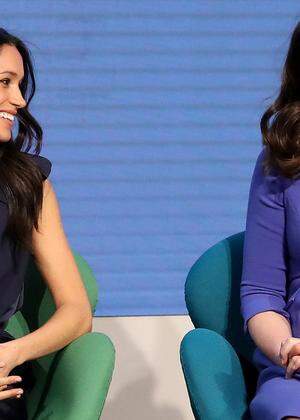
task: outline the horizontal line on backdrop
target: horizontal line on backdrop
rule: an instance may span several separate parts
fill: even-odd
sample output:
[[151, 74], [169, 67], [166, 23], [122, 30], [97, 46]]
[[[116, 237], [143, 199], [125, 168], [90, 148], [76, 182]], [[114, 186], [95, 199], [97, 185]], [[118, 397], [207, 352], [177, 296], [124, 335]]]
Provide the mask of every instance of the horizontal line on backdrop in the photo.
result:
[[207, 217], [215, 216], [219, 216], [231, 218], [233, 216], [240, 216], [242, 213], [233, 211], [226, 213], [223, 209], [218, 214], [215, 210], [214, 214], [212, 211], [208, 212], [199, 211], [198, 213], [183, 213], [179, 215], [163, 214], [164, 213], [156, 214], [127, 214], [121, 213], [117, 215], [102, 215], [90, 213], [85, 216], [81, 214], [71, 214], [65, 213], [64, 217], [69, 219], [83, 219], [86, 217], [91, 218], [91, 217], [95, 218], [99, 218], [100, 220], [105, 219], [114, 219], [118, 218], [127, 219], [177, 219], [184, 220], [189, 219], [187, 220], [196, 219], [200, 217], [198, 216], [204, 217], [209, 216]]
[[[96, 179], [88, 178], [88, 184], [93, 183], [97, 184], [102, 183], [107, 183], [111, 184], [118, 183], [133, 183], [137, 184], [162, 183], [160, 184], [183, 182], [189, 183], [212, 182], [223, 182], [230, 181], [243, 184], [249, 181], [249, 176], [228, 176], [221, 174], [219, 177], [213, 176], [204, 176], [200, 178], [182, 178], [166, 179], [162, 174], [161, 178], [153, 179], [144, 177], [143, 179], [138, 178], [126, 179], [114, 179], [104, 179], [100, 177]], [[72, 184], [76, 185], [80, 184], [87, 185], [87, 179], [81, 179], [64, 179], [62, 184]]]
[[101, 129], [102, 128], [118, 128], [122, 129], [127, 128], [171, 128], [175, 127], [180, 128], [190, 128], [195, 127], [199, 128], [204, 127], [211, 127], [216, 128], [216, 124], [220, 128], [228, 127], [232, 128], [237, 127], [256, 127], [257, 123], [255, 122], [251, 123], [243, 122], [245, 123], [234, 122], [234, 121], [223, 123], [216, 121], [210, 123], [200, 122], [181, 122], [175, 123], [171, 122], [169, 123], [159, 123], [154, 121], [150, 123], [127, 123], [123, 122], [115, 123], [94, 123], [90, 121], [88, 122], [79, 122], [81, 123], [70, 122], [58, 123], [56, 122], [52, 124], [43, 123], [43, 128], [51, 129], [52, 128], [58, 129], [59, 128], [82, 128], [82, 124], [87, 123], [90, 129], [92, 127]]
[[[277, 13], [259, 11], [256, 13], [252, 13], [247, 10], [245, 13], [234, 13], [234, 9], [230, 13], [223, 11], [219, 13], [215, 12], [208, 13], [204, 11], [192, 13], [164, 13], [160, 12], [154, 13], [140, 13], [133, 10], [129, 13], [98, 13], [93, 11], [89, 12], [88, 8], [85, 9], [85, 14], [68, 12], [67, 14], [63, 13], [53, 13], [47, 10], [47, 19], [53, 18], [62, 19], [65, 23], [69, 20], [78, 20], [81, 22], [90, 22], [94, 20], [103, 19], [103, 20], [108, 19], [147, 19], [168, 20], [173, 18], [184, 19], [198, 19], [202, 20], [203, 18], [222, 19], [227, 20], [228, 18], [241, 19], [249, 18], [262, 19], [281, 19], [285, 18], [289, 19], [294, 17], [294, 13], [284, 13], [280, 11]], [[19, 18], [23, 19], [36, 18], [45, 18], [45, 12], [40, 12], [32, 11], [27, 13], [22, 11], [21, 14], [14, 10], [13, 13], [1, 12], [2, 19], [13, 18], [14, 22]]]
[[[184, 284], [180, 287], [163, 287], [166, 285], [155, 284], [150, 287], [148, 283], [138, 283], [138, 290], [135, 294], [135, 297], [140, 296], [148, 295], [155, 296], [159, 295], [159, 299], [161, 299], [161, 296], [164, 292], [167, 295], [173, 294], [177, 294], [179, 293], [183, 295], [184, 291]], [[118, 290], [113, 289], [111, 285], [109, 286], [112, 288], [101, 287], [102, 296], [106, 295], [107, 297], [111, 297], [111, 295], [121, 298], [119, 299], [121, 300], [123, 296], [127, 296], [129, 292], [132, 296], [132, 291], [130, 292], [134, 286], [136, 291], [137, 288], [136, 284], [129, 287], [119, 282], [118, 287], [114, 288]], [[186, 274], [183, 280], [187, 277], [187, 271]], [[99, 273], [100, 277], [102, 275]], [[160, 305], [163, 306], [163, 304]]]
[[66, 213], [64, 213], [64, 218], [73, 219], [79, 219], [84, 220], [92, 217], [100, 221], [104, 219], [123, 219], [133, 219], [137, 220], [148, 219], [179, 219], [183, 221], [187, 221], [201, 217], [210, 217], [208, 218], [217, 217], [226, 217], [230, 218], [234, 216], [240, 217], [242, 212], [234, 211], [225, 213], [221, 211], [207, 212], [202, 212], [200, 211], [196, 214], [191, 214], [187, 212], [178, 215], [174, 215], [162, 214], [163, 215], [155, 214], [142, 214], [138, 213], [134, 214], [123, 214], [123, 213], [111, 215], [91, 214], [85, 214], [69, 215]]
[[[227, 148], [233, 145], [242, 146], [253, 146], [253, 152], [255, 153], [260, 146], [261, 145], [253, 140], [239, 140], [241, 139], [227, 141], [225, 140], [214, 139], [210, 140], [204, 140], [200, 139], [196, 141], [194, 140], [185, 140], [184, 141], [172, 140], [165, 141], [163, 140], [152, 141], [151, 144], [149, 141], [141, 140], [131, 141], [123, 140], [125, 141], [105, 140], [84, 140], [84, 143], [82, 140], [78, 140], [78, 143], [72, 142], [72, 150], [77, 147], [81, 149], [84, 145], [84, 147], [91, 146], [95, 146], [100, 148], [105, 147], [103, 148], [128, 147], [126, 146], [142, 147], [147, 146], [152, 148], [159, 148], [162, 146], [168, 146], [172, 147], [177, 146], [184, 146], [182, 147], [191, 146], [223, 146]], [[64, 147], [69, 148], [71, 143], [64, 141], [57, 141], [51, 140], [47, 145], [49, 151], [52, 149], [59, 147]]]
[[[132, 196], [124, 195], [112, 196], [102, 195], [101, 198], [105, 198], [105, 200], [116, 201], [120, 201], [123, 203], [125, 199], [127, 203], [131, 201], [130, 200], [147, 202], [148, 201], [152, 202], [154, 199], [159, 200], [165, 200], [171, 202], [178, 200], [182, 200], [207, 199], [218, 201], [226, 200], [231, 199], [243, 200], [247, 196], [246, 191], [243, 195], [240, 191], [235, 194], [231, 193], [231, 194], [227, 193], [214, 195], [201, 193], [193, 195], [174, 195], [170, 197], [166, 195], [160, 196], [149, 195], [139, 196]], [[68, 200], [68, 202], [78, 202], [79, 198], [82, 202], [84, 200], [89, 200], [93, 202], [95, 199], [95, 194], [92, 196], [84, 196], [76, 197], [65, 195], [59, 195], [59, 199]]]
[[[208, 231], [203, 230], [201, 233], [179, 232], [162, 233], [160, 232], [155, 234], [156, 237], [169, 237], [180, 236], [193, 237], [197, 238], [205, 234], [205, 236], [215, 236], [216, 232], [212, 232], [211, 227]], [[128, 232], [111, 232], [109, 233], [101, 233], [101, 237], [128, 237]], [[153, 237], [153, 232], [146, 232], [141, 231], [135, 232], [130, 233], [130, 237], [151, 236]], [[89, 237], [94, 238], [99, 236], [99, 233], [95, 233], [91, 232], [87, 233], [83, 232], [79, 235], [86, 238]], [[229, 235], [235, 233], [235, 232], [222, 231], [218, 228], [218, 235]], [[76, 237], [77, 235], [69, 233], [71, 236]]]
[[[160, 274], [169, 273], [186, 273], [186, 270], [183, 269], [181, 270], [172, 269], [162, 270], [159, 268], [157, 270], [139, 269], [141, 270], [136, 269], [136, 270], [111, 270], [110, 271], [104, 270], [106, 271], [96, 270], [98, 271], [93, 270], [93, 271], [102, 273], [100, 274], [102, 275], [116, 274], [137, 273], [150, 273], [148, 274], [155, 273], [162, 273]], [[132, 293], [132, 291], [129, 292]]]
[[[184, 284], [180, 287], [164, 287], [165, 285], [156, 284], [150, 285], [147, 283], [138, 283], [138, 291], [134, 292], [135, 298], [139, 297], [140, 305], [144, 307], [141, 303], [143, 297], [148, 296], [149, 299], [151, 296], [156, 298], [159, 294], [159, 300], [160, 302], [163, 296], [169, 297], [171, 296], [175, 296], [179, 294], [183, 297], [184, 293]], [[127, 285], [120, 282], [119, 286], [111, 289], [102, 286], [101, 289], [103, 298], [109, 300], [116, 301], [117, 297], [122, 303], [122, 299], [132, 295], [132, 288], [137, 289], [137, 284], [133, 284], [131, 287], [125, 286]], [[165, 307], [165, 303], [160, 303], [161, 308]], [[184, 276], [183, 281], [187, 278], [187, 271]], [[119, 302], [118, 307], [123, 305]], [[132, 310], [132, 315], [134, 312]]]
[[[157, 305], [154, 307], [149, 305], [140, 307], [136, 305], [129, 307], [127, 304], [127, 308], [123, 303], [121, 309], [116, 310], [115, 306], [111, 307], [112, 306], [106, 304], [102, 301], [99, 309], [96, 308], [93, 316], [99, 318], [129, 317], [142, 317], [175, 316], [189, 316], [187, 309], [182, 306], [184, 305], [173, 305], [171, 308], [165, 308], [163, 309]], [[175, 306], [176, 309], [172, 308]]]
[[[220, 146], [224, 145], [227, 150], [232, 144], [241, 146], [248, 145], [253, 145], [254, 151], [261, 145], [253, 140], [244, 140], [236, 139], [238, 140], [231, 139], [230, 142], [223, 140], [216, 139], [206, 140], [200, 139], [196, 141], [194, 140], [186, 140], [186, 139], [182, 141], [174, 140], [170, 140], [166, 141], [164, 140], [152, 141], [150, 144], [149, 141], [140, 140], [134, 141], [126, 141], [128, 140], [120, 141], [110, 140], [105, 142], [101, 140], [84, 140], [84, 144], [80, 139], [79, 143], [72, 143], [72, 149], [77, 147], [81, 149], [84, 145], [84, 147], [91, 146], [98, 146], [99, 148], [106, 147], [116, 147], [125, 146], [123, 147], [132, 146], [140, 147], [146, 146], [151, 147], [171, 146], [169, 147], [178, 146], [185, 146], [189, 145], [202, 146], [216, 146], [216, 145]], [[47, 144], [48, 150], [59, 147], [70, 147], [70, 143], [65, 141], [56, 141], [52, 140]]]
[[[157, 290], [163, 291], [166, 293], [177, 291], [183, 291], [183, 285], [176, 283], [174, 285], [170, 284], [167, 285], [163, 284], [155, 284], [148, 282], [149, 283], [139, 284], [139, 293], [153, 293], [153, 291], [159, 291]], [[110, 282], [107, 287], [103, 286], [101, 289], [103, 293], [108, 293], [112, 292], [114, 294], [118, 295], [120, 290], [123, 293], [129, 294], [132, 293], [132, 289], [124, 282], [118, 282], [118, 284], [111, 285]], [[98, 271], [97, 274], [101, 275], [101, 271]], [[195, 253], [193, 257], [194, 258], [198, 256]], [[186, 273], [186, 270], [181, 271]]]
[[[94, 234], [90, 233], [90, 234], [81, 231], [75, 232], [71, 233], [68, 233], [68, 237], [79, 240], [83, 237], [85, 241], [90, 241], [91, 244], [87, 243], [84, 245], [81, 243], [82, 246], [89, 250], [93, 253], [94, 248], [99, 244], [103, 244], [103, 240], [108, 241], [116, 239], [121, 238], [127, 242], [132, 240], [132, 241], [140, 239], [150, 240], [152, 244], [155, 244], [155, 241], [159, 240], [176, 240], [176, 238], [183, 238], [183, 241], [191, 236], [187, 233], [175, 232], [165, 233], [163, 234], [159, 232], [154, 231], [122, 232], [117, 231], [107, 232], [95, 232]], [[245, 227], [241, 227], [234, 232], [222, 232], [217, 228], [213, 230], [210, 228], [205, 230], [200, 226], [198, 231], [193, 237], [198, 239], [203, 238], [213, 238], [217, 235], [221, 235], [223, 237], [228, 236], [243, 230]], [[213, 223], [213, 220], [210, 220], [210, 223]], [[96, 244], [91, 241], [97, 241]]]
[[[258, 107], [257, 100], [254, 100], [253, 103], [230, 103], [222, 102], [216, 103], [204, 103], [206, 102], [195, 104], [174, 104], [170, 103], [161, 105], [162, 104], [148, 104], [144, 103], [136, 104], [112, 104], [114, 105], [106, 104], [102, 104], [87, 105], [79, 104], [71, 104], [67, 106], [68, 111], [77, 110], [82, 110], [83, 106], [85, 111], [110, 110], [130, 110], [149, 109], [153, 110], [174, 109], [186, 109], [190, 110], [197, 109], [219, 109], [228, 110], [228, 107], [232, 108], [243, 109], [256, 110]], [[39, 110], [62, 111], [60, 110], [66, 111], [66, 105], [64, 104], [51, 105], [49, 104], [39, 104]]]
[[146, 67], [142, 68], [136, 67], [124, 67], [118, 66], [109, 68], [101, 67], [95, 67], [95, 66], [87, 68], [61, 67], [60, 68], [49, 66], [44, 70], [41, 68], [38, 73], [48, 75], [52, 73], [61, 74], [72, 74], [72, 75], [85, 73], [94, 75], [96, 72], [99, 76], [103, 74], [122, 74], [120, 75], [129, 74], [165, 74], [170, 75], [170, 73], [175, 74], [191, 73], [204, 74], [220, 74], [223, 76], [226, 74], [249, 74], [250, 70], [253, 76], [259, 73], [268, 74], [277, 74], [279, 69], [275, 66], [258, 66], [258, 65], [251, 68], [242, 68], [237, 66], [236, 68], [229, 68], [220, 66], [218, 67], [206, 67], [202, 66], [198, 67], [171, 67], [165, 66], [161, 68]]
[[[161, 238], [164, 237], [166, 238], [171, 237], [188, 237], [186, 238], [192, 237], [199, 238], [204, 235], [207, 236], [215, 236], [217, 232], [213, 232], [211, 229], [207, 231], [201, 231], [201, 233], [196, 234], [176, 232], [172, 233], [164, 234], [160, 233], [146, 232], [141, 231], [137, 233], [131, 232], [133, 233], [124, 232], [126, 233], [101, 233], [101, 238], [106, 237], [128, 237], [129, 234], [131, 238], [134, 237], [153, 237], [153, 236]], [[89, 234], [84, 233], [80, 233], [80, 237], [88, 238], [88, 237], [92, 238], [96, 238], [100, 236], [100, 233], [94, 233], [96, 234], [88, 233]], [[237, 232], [227, 232], [218, 230], [217, 231], [218, 235], [231, 235]], [[79, 235], [72, 234], [68, 234], [68, 236], [72, 237], [76, 237]]]
[[[130, 49], [112, 49], [110, 50], [106, 49], [101, 51], [101, 57], [106, 56], [111, 56], [115, 55], [120, 56], [134, 56], [138, 55], [139, 57], [149, 55], [171, 56], [176, 58], [176, 55], [194, 55], [203, 54], [213, 56], [223, 56], [229, 54], [237, 54], [238, 56], [245, 55], [247, 56], [252, 55], [262, 55], [271, 54], [270, 48], [260, 48], [248, 50], [245, 48], [222, 48], [222, 50], [218, 49], [193, 48], [161, 49], [136, 49], [132, 48]], [[43, 56], [47, 56], [51, 55], [60, 56], [74, 55], [74, 57], [83, 54], [87, 55], [92, 54], [99, 53], [99, 48], [93, 47], [79, 47], [74, 46], [70, 48], [48, 48], [42, 51], [38, 51], [36, 55]]]
[[[123, 158], [122, 160], [114, 159], [116, 160], [104, 159], [95, 159], [91, 160], [79, 159], [81, 160], [73, 159], [68, 161], [56, 159], [56, 164], [61, 162], [64, 166], [69, 165], [69, 166], [78, 165], [104, 164], [114, 165], [113, 164], [121, 165], [136, 164], [138, 165], [141, 164], [149, 165], [158, 164], [170, 164], [172, 165], [196, 163], [208, 163], [208, 157], [206, 156], [202, 158], [186, 159], [159, 159], [155, 158], [151, 159], [139, 159], [141, 158], [133, 159]], [[216, 155], [213, 159], [213, 164], [220, 163], [227, 163], [234, 164], [238, 165], [242, 163], [251, 163], [249, 157], [245, 158], [233, 156], [228, 158], [221, 158]]]
[[[180, 280], [180, 284], [178, 284], [178, 276], [177, 279], [177, 283], [172, 287], [169, 283], [167, 288], [165, 284], [160, 284], [157, 280], [153, 283], [146, 282], [144, 286], [139, 287], [136, 294], [149, 294], [149, 293], [153, 294], [153, 291], [157, 291], [159, 290], [163, 293], [167, 294], [175, 292], [183, 292], [184, 286]], [[118, 292], [117, 284], [115, 282], [113, 285], [114, 287], [110, 289], [108, 285], [106, 288], [104, 284], [101, 289], [104, 295], [113, 294], [117, 294]], [[126, 287], [126, 282], [119, 281], [122, 292], [122, 294], [126, 294], [128, 295], [132, 294], [132, 287]], [[187, 267], [187, 271], [185, 270], [181, 273], [185, 273], [185, 277], [187, 276], [189, 267]], [[101, 277], [101, 271], [96, 273]]]
[[166, 31], [156, 30], [121, 31], [83, 30], [80, 29], [74, 30], [69, 29], [65, 30], [56, 29], [53, 33], [48, 31], [30, 30], [26, 30], [26, 37], [32, 37], [39, 38], [44, 36], [51, 40], [53, 34], [56, 40], [61, 36], [65, 38], [78, 36], [80, 37], [84, 36], [88, 37], [91, 36], [95, 38], [100, 37], [139, 37], [143, 36], [147, 38], [151, 36], [160, 37], [171, 36], [184, 37], [235, 37], [262, 37], [272, 38], [276, 37], [280, 38], [286, 34], [286, 31], [273, 30], [229, 30], [217, 31], [215, 26], [213, 24], [211, 30], [196, 31], [188, 30], [171, 30]]
[[[191, 238], [198, 241], [205, 235], [205, 239], [210, 238], [215, 241], [217, 237], [220, 240], [227, 238], [227, 237], [243, 231], [242, 227], [241, 229], [234, 232], [221, 232], [219, 231], [206, 233], [203, 235], [202, 234], [194, 235], [185, 234], [179, 235], [159, 235], [147, 234], [146, 237], [150, 237], [150, 236], [156, 240], [161, 238], [174, 240], [174, 236], [180, 236], [180, 238], [184, 237], [189, 240]], [[87, 245], [81, 244], [81, 256], [87, 255], [90, 259], [94, 256], [98, 256], [97, 252], [93, 252], [91, 246]], [[104, 237], [110, 239], [118, 239], [119, 235], [118, 234], [104, 235], [101, 234], [101, 239], [103, 235]], [[76, 235], [68, 234], [68, 238], [75, 241], [77, 237]], [[140, 235], [130, 235], [130, 239], [135, 237], [143, 239]], [[104, 242], [99, 240], [96, 244], [100, 246]], [[94, 237], [98, 239], [100, 235]], [[124, 234], [123, 236], [129, 236]], [[196, 251], [198, 252], [198, 248]]]
[[[163, 235], [154, 230], [150, 232], [149, 231], [143, 232], [145, 231], [141, 230], [137, 232], [135, 231], [129, 232], [131, 231], [121, 232], [99, 232], [94, 234], [88, 233], [80, 233], [80, 238], [97, 238], [101, 237], [101, 239], [108, 236], [111, 237], [113, 236], [131, 238], [136, 237], [134, 238], [145, 237], [157, 237], [161, 238], [162, 237], [169, 238], [169, 237], [173, 238], [174, 236], [178, 237], [187, 236], [191, 236], [187, 233], [183, 232], [171, 232], [163, 234]], [[206, 230], [200, 226], [199, 232], [196, 232], [195, 235], [199, 238], [204, 235], [206, 236], [212, 234], [212, 230], [211, 226], [208, 230]], [[220, 229], [216, 229], [214, 235], [218, 234], [219, 235], [223, 234]], [[200, 225], [200, 221], [199, 224]]]
[[[172, 86], [119, 86], [114, 84], [107, 87], [103, 87], [103, 85], [97, 86], [76, 86], [76, 92], [81, 91], [89, 91], [100, 93], [108, 93], [112, 92], [125, 91], [136, 92], [143, 91], [141, 92], [149, 91], [150, 93], [158, 91], [159, 92], [167, 92], [202, 91], [211, 91], [224, 92], [224, 91], [236, 89], [236, 85], [232, 85], [212, 86], [186, 86], [182, 85]], [[39, 93], [48, 92], [65, 91], [70, 92], [70, 87], [58, 86], [52, 86], [47, 85], [36, 89]], [[250, 86], [252, 85], [244, 86], [239, 83], [239, 92], [262, 92], [262, 86]], [[273, 89], [273, 85], [264, 84], [263, 89], [268, 90]]]
[[[161, 284], [157, 285], [152, 283], [152, 288], [149, 287], [149, 285], [143, 289], [142, 287], [135, 290], [137, 296], [138, 295], [148, 295], [153, 296], [153, 294], [157, 295], [157, 290], [161, 291], [160, 292], [159, 295], [167, 295], [172, 294], [175, 292], [183, 294], [184, 285], [179, 285], [172, 287], [163, 287]], [[103, 287], [100, 289], [103, 291], [103, 295], [109, 296], [110, 295], [118, 296], [119, 294], [132, 296], [132, 289], [127, 287], [126, 289], [126, 284], [123, 284], [123, 286], [120, 294], [118, 288], [114, 289], [110, 289]], [[185, 273], [187, 274], [188, 273], [185, 270], [180, 272]], [[109, 273], [106, 270], [105, 274]]]
[[157, 253], [151, 252], [150, 253], [146, 252], [138, 252], [135, 250], [131, 252], [109, 252], [111, 253], [105, 252], [93, 252], [93, 257], [97, 256], [101, 257], [102, 256], [133, 256], [131, 255], [138, 256], [151, 256], [156, 257], [162, 255], [171, 257], [175, 255], [187, 256], [194, 257], [198, 250], [197, 250], [193, 252], [172, 252], [168, 251], [158, 250]]

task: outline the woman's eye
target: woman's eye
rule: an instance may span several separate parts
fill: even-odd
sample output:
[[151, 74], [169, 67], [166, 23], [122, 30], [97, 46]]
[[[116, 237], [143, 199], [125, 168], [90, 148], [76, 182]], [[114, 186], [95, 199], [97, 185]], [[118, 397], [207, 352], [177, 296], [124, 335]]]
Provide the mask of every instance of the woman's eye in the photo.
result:
[[[10, 82], [10, 79], [4, 79], [0, 81], [2, 82], [6, 82], [6, 81]], [[3, 83], [7, 86], [9, 84]]]

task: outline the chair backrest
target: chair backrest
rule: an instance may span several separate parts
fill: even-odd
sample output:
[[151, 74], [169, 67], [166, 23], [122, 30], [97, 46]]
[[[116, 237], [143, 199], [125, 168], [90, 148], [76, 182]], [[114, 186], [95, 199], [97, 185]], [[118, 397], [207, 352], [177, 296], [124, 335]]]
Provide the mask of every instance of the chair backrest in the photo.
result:
[[249, 334], [244, 334], [243, 329], [243, 321], [240, 310], [240, 284], [242, 271], [243, 253], [244, 231], [225, 238], [211, 247], [201, 255], [191, 268], [188, 274], [185, 285], [185, 299], [187, 308], [192, 321], [196, 328], [205, 328], [216, 331], [228, 340], [238, 353], [251, 362], [253, 352], [255, 345]]
[[[22, 308], [10, 319], [7, 325], [6, 330], [17, 338], [21, 337], [37, 329], [41, 326], [52, 316], [56, 309], [53, 298], [36, 265], [32, 256], [30, 256], [24, 280], [24, 300]], [[52, 353], [32, 361], [33, 371], [34, 377], [37, 379], [28, 399], [28, 408], [29, 418], [32, 418], [43, 396], [47, 391], [45, 386], [48, 382], [51, 376], [51, 366], [55, 357], [57, 352]], [[98, 285], [91, 269], [83, 257], [73, 251], [72, 252], [87, 292], [93, 313], [94, 313], [98, 299]]]

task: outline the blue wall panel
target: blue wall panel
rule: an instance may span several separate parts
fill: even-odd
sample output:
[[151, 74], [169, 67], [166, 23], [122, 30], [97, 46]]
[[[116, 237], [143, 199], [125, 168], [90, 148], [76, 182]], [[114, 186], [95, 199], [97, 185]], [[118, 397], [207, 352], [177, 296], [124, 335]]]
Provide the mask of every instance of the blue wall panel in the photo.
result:
[[185, 314], [184, 283], [190, 266], [207, 248], [223, 238], [244, 229], [249, 184], [254, 162], [260, 149], [259, 118], [270, 100], [275, 98], [290, 32], [299, 18], [296, 2], [290, 1], [146, 1], [22, 1], [1, 4], [1, 25], [26, 41], [34, 57], [38, 89], [31, 109], [43, 127], [45, 145], [41, 154], [53, 161], [51, 177], [60, 203], [64, 226], [71, 246], [89, 261], [99, 283], [98, 316]]

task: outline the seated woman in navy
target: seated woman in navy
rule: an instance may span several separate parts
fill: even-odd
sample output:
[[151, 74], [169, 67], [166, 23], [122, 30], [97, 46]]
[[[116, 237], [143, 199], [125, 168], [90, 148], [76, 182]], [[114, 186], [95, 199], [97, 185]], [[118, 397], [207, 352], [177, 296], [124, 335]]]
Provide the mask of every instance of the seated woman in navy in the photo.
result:
[[[0, 419], [27, 419], [26, 404], [26, 383], [30, 384], [30, 361], [65, 347], [70, 342], [92, 329], [92, 316], [90, 304], [76, 264], [63, 229], [58, 202], [52, 184], [48, 178], [51, 168], [51, 162], [45, 157], [39, 156], [42, 143], [42, 129], [29, 110], [29, 103], [35, 91], [34, 75], [29, 51], [21, 40], [0, 27], [0, 257], [0, 280], [1, 284], [0, 307]], [[13, 314], [22, 307], [23, 299], [23, 283], [26, 266], [30, 255], [32, 255], [53, 297], [57, 309], [53, 317], [40, 328], [20, 338], [16, 339], [4, 330], [8, 321]], [[14, 140], [12, 134], [12, 128], [17, 119], [19, 128]], [[35, 140], [35, 154], [27, 153]], [[22, 382], [15, 382], [19, 376]], [[23, 391], [23, 395], [18, 392]]]

